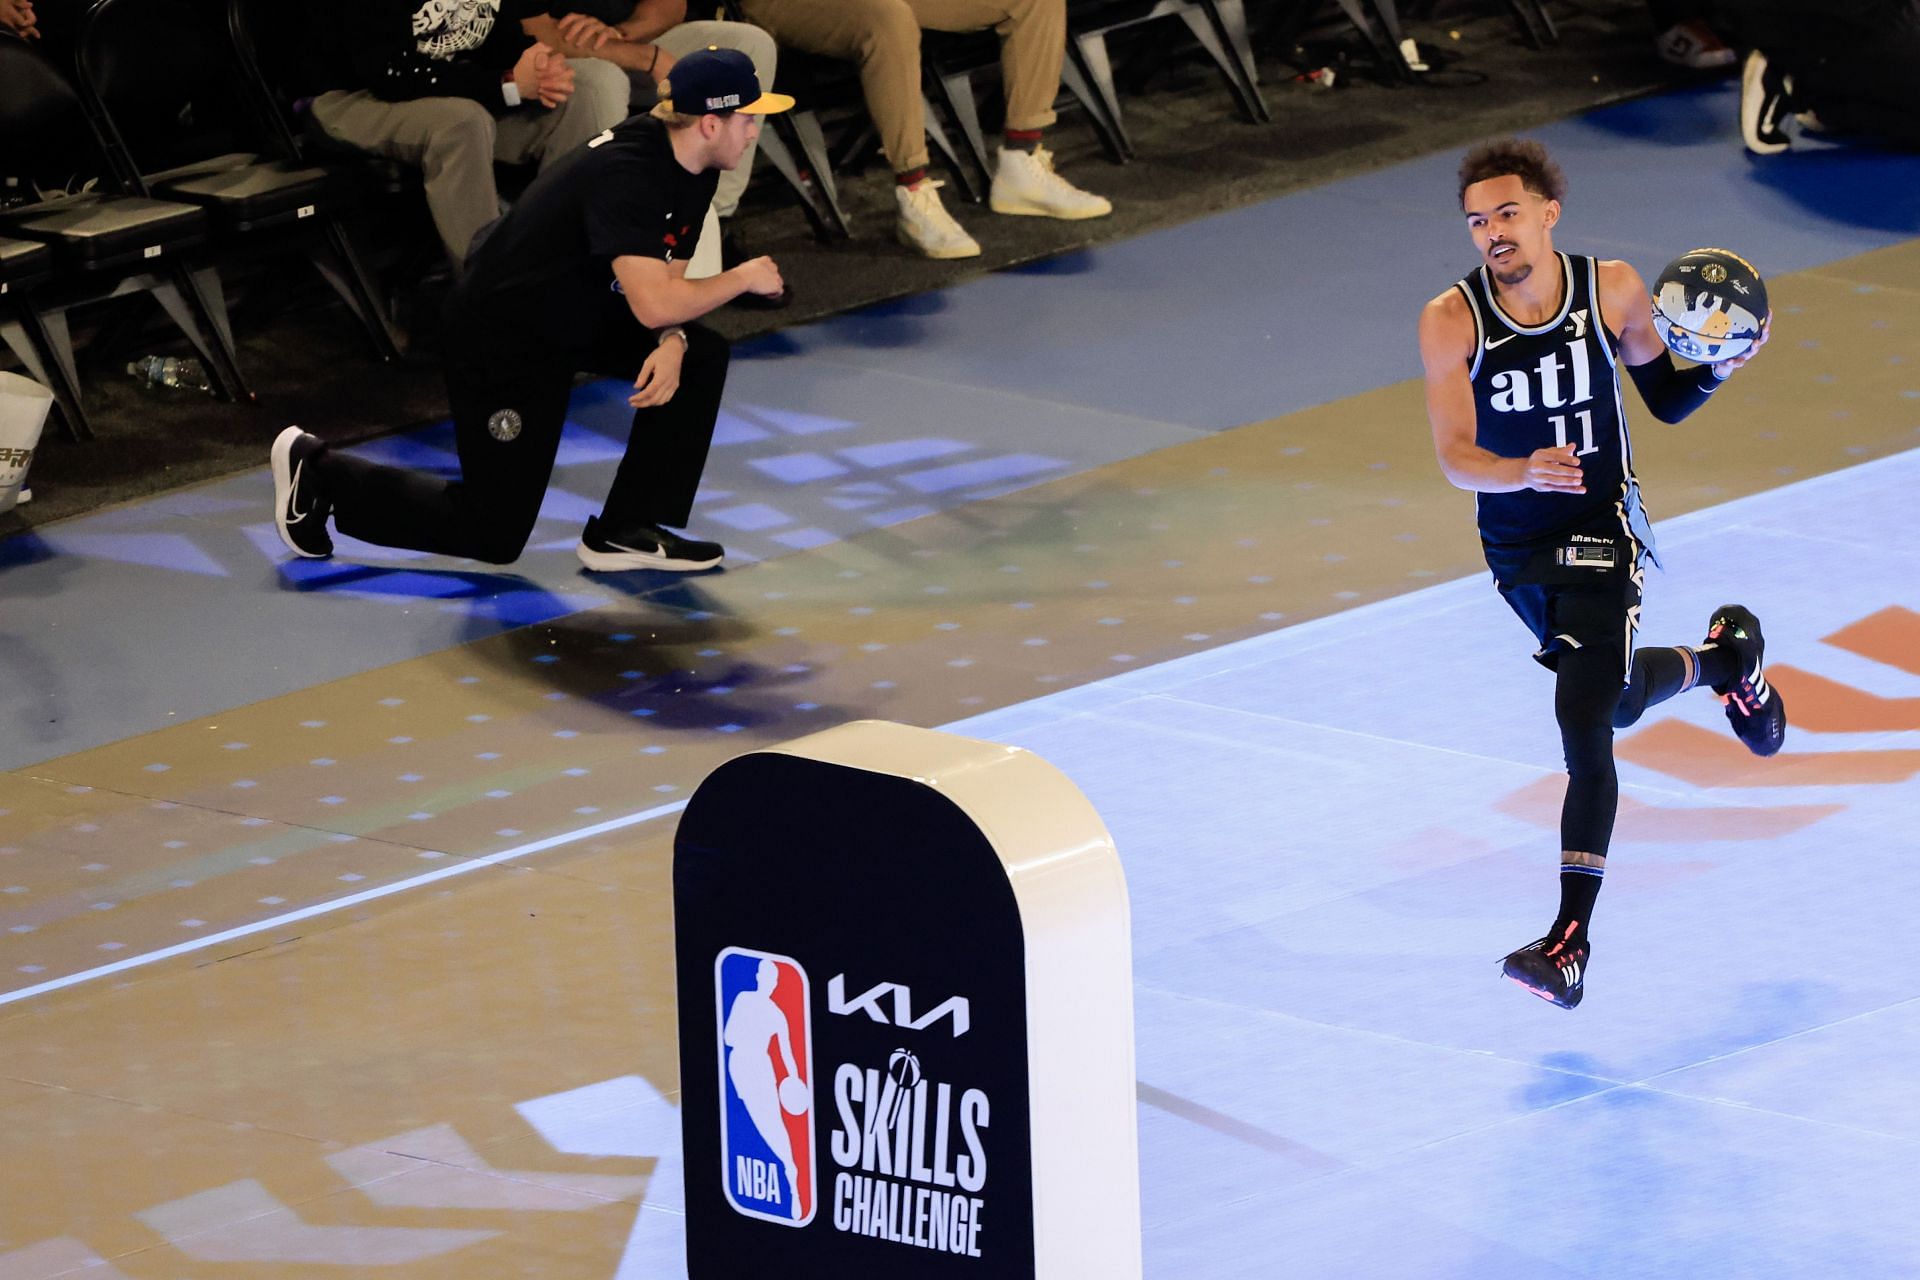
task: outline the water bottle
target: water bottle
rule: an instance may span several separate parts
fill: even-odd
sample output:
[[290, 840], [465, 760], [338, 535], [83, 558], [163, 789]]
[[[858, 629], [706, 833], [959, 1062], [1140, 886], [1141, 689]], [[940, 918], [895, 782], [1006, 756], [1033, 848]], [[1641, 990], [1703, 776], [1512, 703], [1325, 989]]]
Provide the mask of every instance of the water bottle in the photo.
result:
[[211, 390], [211, 384], [202, 365], [196, 359], [167, 356], [149, 355], [127, 366], [127, 372], [151, 387], [184, 388], [205, 392]]

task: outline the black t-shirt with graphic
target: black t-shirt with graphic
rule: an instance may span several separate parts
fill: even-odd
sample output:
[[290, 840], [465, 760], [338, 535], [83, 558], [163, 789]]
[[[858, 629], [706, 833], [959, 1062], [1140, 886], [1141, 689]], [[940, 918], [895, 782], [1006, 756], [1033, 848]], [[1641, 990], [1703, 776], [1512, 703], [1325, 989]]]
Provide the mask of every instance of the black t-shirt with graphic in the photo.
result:
[[323, 64], [320, 87], [334, 89], [364, 89], [385, 100], [404, 101], [433, 96], [466, 97], [499, 112], [507, 109], [500, 81], [532, 42], [520, 24], [526, 19], [571, 10], [571, 4], [536, 0], [345, 0], [316, 8], [309, 18], [309, 61]]
[[717, 169], [691, 174], [675, 158], [665, 125], [641, 115], [626, 120], [563, 158], [530, 185], [511, 211], [485, 235], [448, 302], [448, 314], [455, 355], [495, 354], [556, 362], [577, 370], [603, 328], [631, 314], [611, 272], [614, 257], [650, 257], [670, 264], [691, 258], [719, 177]]

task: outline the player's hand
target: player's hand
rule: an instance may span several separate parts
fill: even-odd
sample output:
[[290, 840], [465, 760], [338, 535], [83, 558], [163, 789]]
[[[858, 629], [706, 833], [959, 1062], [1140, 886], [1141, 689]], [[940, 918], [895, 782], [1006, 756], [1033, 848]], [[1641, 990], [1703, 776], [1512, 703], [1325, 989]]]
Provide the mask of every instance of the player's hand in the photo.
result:
[[628, 399], [629, 405], [637, 409], [663, 405], [670, 400], [678, 389], [685, 346], [680, 339], [670, 337], [661, 341], [644, 362], [634, 385], [636, 390]]
[[778, 298], [784, 291], [784, 283], [779, 270], [772, 258], [767, 256], [759, 256], [731, 269], [743, 287], [742, 291], [770, 298]]
[[1564, 445], [1537, 450], [1527, 458], [1523, 478], [1524, 487], [1545, 492], [1580, 494], [1585, 492], [1581, 465], [1574, 453], [1575, 445], [1570, 442]]
[[1764, 319], [1759, 333], [1747, 350], [1737, 357], [1712, 365], [1716, 377], [1724, 379], [1751, 360], [1768, 339], [1770, 335], [1771, 312]]
[[557, 26], [562, 37], [575, 48], [586, 50], [596, 50], [603, 47], [608, 43], [622, 38], [614, 28], [599, 19], [587, 14], [575, 12], [558, 19]]

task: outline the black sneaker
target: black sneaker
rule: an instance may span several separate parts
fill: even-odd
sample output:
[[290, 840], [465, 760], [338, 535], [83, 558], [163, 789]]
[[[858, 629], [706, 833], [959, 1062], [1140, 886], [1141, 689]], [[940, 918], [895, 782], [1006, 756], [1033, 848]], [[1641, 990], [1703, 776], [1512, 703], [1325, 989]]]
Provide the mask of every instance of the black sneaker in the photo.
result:
[[321, 439], [291, 425], [277, 436], [271, 448], [270, 461], [275, 493], [275, 524], [283, 543], [299, 557], [324, 558], [331, 556], [334, 546], [325, 526], [332, 508], [311, 465], [326, 446]]
[[1750, 51], [1742, 68], [1740, 110], [1742, 138], [1748, 150], [1759, 155], [1777, 154], [1788, 149], [1791, 143], [1784, 129], [1784, 118], [1791, 110], [1792, 78], [1774, 69], [1759, 49]]
[[1757, 617], [1742, 605], [1722, 605], [1713, 615], [1705, 642], [1730, 649], [1738, 661], [1738, 677], [1725, 684], [1711, 686], [1721, 700], [1734, 733], [1756, 756], [1774, 756], [1782, 746], [1788, 721], [1781, 696], [1766, 680], [1763, 672], [1764, 640]]
[[590, 517], [575, 553], [590, 571], [615, 571], [641, 569], [695, 571], [713, 568], [721, 562], [725, 551], [719, 543], [687, 539], [660, 527], [641, 524], [617, 532], [603, 527], [597, 517]]
[[[1583, 999], [1584, 978], [1591, 948], [1586, 938], [1571, 944], [1564, 938], [1558, 941], [1543, 937], [1507, 955], [1502, 962], [1503, 974], [1536, 995], [1562, 1008], [1574, 1009]], [[1571, 934], [1577, 926], [1568, 925], [1565, 933]]]

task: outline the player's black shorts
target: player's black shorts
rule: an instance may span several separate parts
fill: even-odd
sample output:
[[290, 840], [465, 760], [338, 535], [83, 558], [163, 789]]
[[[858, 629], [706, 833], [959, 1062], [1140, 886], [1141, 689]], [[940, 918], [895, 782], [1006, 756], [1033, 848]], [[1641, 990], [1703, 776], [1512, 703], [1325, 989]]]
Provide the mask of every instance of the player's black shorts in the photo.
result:
[[1622, 684], [1628, 683], [1642, 594], [1644, 548], [1618, 514], [1609, 513], [1578, 528], [1532, 542], [1516, 544], [1482, 544], [1501, 596], [1533, 633], [1539, 646], [1534, 658], [1550, 669], [1556, 669], [1560, 653], [1574, 648], [1599, 650], [1617, 658]]

